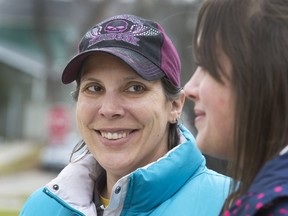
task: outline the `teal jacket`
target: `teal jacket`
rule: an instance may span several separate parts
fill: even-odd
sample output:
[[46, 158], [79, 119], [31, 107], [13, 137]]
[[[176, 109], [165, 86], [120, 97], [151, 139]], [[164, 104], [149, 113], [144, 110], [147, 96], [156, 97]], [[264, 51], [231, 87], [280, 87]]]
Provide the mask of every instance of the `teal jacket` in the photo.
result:
[[[144, 216], [148, 215], [155, 216], [173, 216], [177, 215], [184, 216], [218, 216], [224, 202], [228, 193], [230, 179], [227, 177], [208, 169], [205, 164], [205, 159], [196, 146], [194, 136], [183, 126], [179, 126], [180, 130], [182, 134], [181, 143], [157, 161], [136, 170], [128, 175], [123, 177], [114, 185], [110, 200], [109, 206], [104, 209], [104, 216], [108, 215], [113, 216], [119, 215], [124, 216]], [[20, 216], [76, 216], [80, 215], [97, 216], [95, 205], [93, 201], [93, 192], [94, 184], [97, 174], [95, 167], [96, 162], [92, 155], [89, 155], [76, 162], [71, 163], [53, 180], [44, 187], [33, 193], [23, 207]]]

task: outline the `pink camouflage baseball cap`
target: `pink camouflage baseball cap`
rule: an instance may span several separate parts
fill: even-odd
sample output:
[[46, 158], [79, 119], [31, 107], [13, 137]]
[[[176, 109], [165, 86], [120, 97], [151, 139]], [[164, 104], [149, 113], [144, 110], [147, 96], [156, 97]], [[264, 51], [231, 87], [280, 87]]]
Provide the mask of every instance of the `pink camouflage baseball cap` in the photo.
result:
[[65, 84], [75, 81], [80, 72], [83, 63], [87, 57], [98, 52], [104, 52], [115, 56], [121, 59], [126, 63], [140, 76], [146, 80], [156, 80], [166, 76], [171, 83], [177, 87], [180, 87], [180, 79], [181, 63], [176, 49], [162, 27], [156, 22], [132, 15], [118, 15], [101, 22], [90, 29], [81, 40], [78, 47], [78, 54], [72, 58], [65, 68], [62, 75], [62, 82]]

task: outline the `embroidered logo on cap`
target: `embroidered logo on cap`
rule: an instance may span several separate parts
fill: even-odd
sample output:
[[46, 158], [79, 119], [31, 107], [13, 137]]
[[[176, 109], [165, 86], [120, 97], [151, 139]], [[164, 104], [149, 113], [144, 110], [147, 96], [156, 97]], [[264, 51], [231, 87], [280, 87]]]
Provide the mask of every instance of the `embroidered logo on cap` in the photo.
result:
[[116, 20], [109, 22], [106, 26], [104, 30], [109, 33], [113, 32], [114, 33], [121, 33], [127, 30], [128, 24], [126, 21], [122, 20]]
[[143, 36], [147, 37], [152, 36], [156, 36], [161, 33], [155, 28], [145, 25], [141, 21], [130, 16], [115, 16], [111, 22], [111, 20], [102, 22], [96, 26], [85, 35], [85, 39], [90, 41], [89, 42], [88, 48], [94, 45], [103, 41], [107, 41], [112, 40], [122, 41], [139, 47], [139, 42]]

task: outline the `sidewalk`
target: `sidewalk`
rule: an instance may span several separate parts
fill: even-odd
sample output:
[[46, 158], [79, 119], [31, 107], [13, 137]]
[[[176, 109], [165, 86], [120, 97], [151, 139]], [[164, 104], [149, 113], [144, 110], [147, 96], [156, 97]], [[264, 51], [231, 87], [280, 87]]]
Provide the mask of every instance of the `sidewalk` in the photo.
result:
[[19, 211], [29, 196], [37, 189], [45, 185], [54, 178], [56, 177], [57, 173], [49, 172], [41, 170], [26, 170], [28, 171], [23, 171], [3, 176], [0, 176], [0, 210], [12, 210]]
[[[56, 174], [35, 168], [30, 169], [18, 170], [14, 172], [10, 172], [7, 174], [0, 174], [0, 210], [10, 210], [19, 211], [27, 198], [34, 191], [38, 188], [43, 186], [52, 179], [55, 178]], [[27, 158], [34, 153], [39, 146], [35, 143], [26, 141], [24, 142], [0, 143], [0, 171], [3, 167], [5, 168], [23, 161], [23, 159]]]
[[11, 164], [16, 161], [30, 154], [35, 150], [36, 144], [31, 142], [26, 141], [22, 142], [18, 141], [19, 142], [10, 142], [0, 143], [0, 167], [2, 167]]

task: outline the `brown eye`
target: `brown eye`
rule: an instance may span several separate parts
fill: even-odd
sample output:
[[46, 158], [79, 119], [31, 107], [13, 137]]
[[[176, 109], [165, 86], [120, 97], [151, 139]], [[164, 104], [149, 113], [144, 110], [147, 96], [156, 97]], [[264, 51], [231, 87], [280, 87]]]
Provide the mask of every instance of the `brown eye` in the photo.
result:
[[143, 86], [141, 85], [133, 85], [129, 87], [127, 91], [131, 92], [140, 93], [144, 91], [145, 90]]
[[87, 86], [86, 91], [95, 93], [98, 92], [102, 92], [104, 90], [101, 86], [97, 85], [93, 85], [88, 87]]

